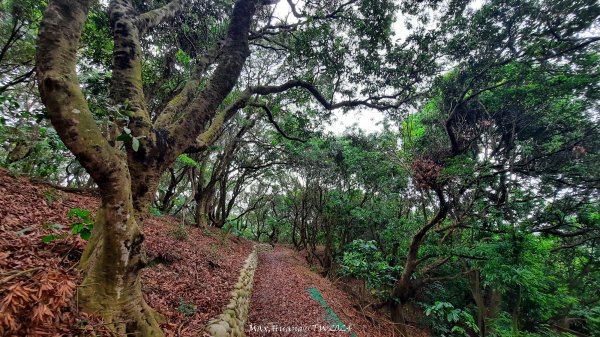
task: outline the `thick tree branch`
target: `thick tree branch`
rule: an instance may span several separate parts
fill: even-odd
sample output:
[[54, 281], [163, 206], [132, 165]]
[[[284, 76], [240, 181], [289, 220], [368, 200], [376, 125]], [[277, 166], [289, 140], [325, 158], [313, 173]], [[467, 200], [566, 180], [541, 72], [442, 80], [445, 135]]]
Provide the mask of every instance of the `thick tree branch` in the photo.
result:
[[593, 236], [591, 237], [587, 237], [577, 241], [554, 248], [550, 251], [554, 252], [565, 249], [568, 249], [586, 244], [588, 241], [592, 241], [600, 239], [600, 236]]
[[114, 39], [113, 60], [111, 90], [111, 94], [115, 104], [123, 104], [127, 103], [127, 108], [132, 114], [133, 123], [130, 126], [135, 136], [148, 136], [151, 129], [151, 124], [149, 115], [143, 90], [142, 77], [142, 52], [140, 42], [140, 34], [137, 24], [138, 16], [131, 4], [125, 0], [112, 0], [109, 7], [109, 14], [111, 27]]
[[258, 103], [251, 103], [250, 105], [252, 106], [261, 108], [267, 115], [269, 122], [273, 125], [280, 135], [289, 140], [296, 141], [304, 143], [307, 141], [305, 140], [289, 136], [283, 131], [274, 119], [274, 118], [271, 111], [267, 105], [266, 104]]
[[[165, 126], [169, 133], [174, 139], [174, 147], [167, 155], [166, 162], [170, 162], [178, 154], [182, 152], [194, 143], [196, 136], [200, 134], [210, 122], [216, 114], [218, 107], [235, 86], [246, 59], [249, 55], [248, 37], [251, 21], [257, 7], [258, 0], [238, 0], [234, 6], [230, 24], [223, 50], [223, 56], [219, 58], [218, 64], [201, 93], [192, 101], [179, 118]], [[164, 125], [168, 118], [159, 118], [159, 124]]]
[[402, 274], [394, 287], [394, 296], [400, 297], [401, 301], [406, 299], [401, 297], [406, 297], [411, 286], [411, 278], [417, 267], [419, 250], [421, 245], [431, 228], [443, 222], [449, 211], [449, 207], [447, 203], [442, 190], [437, 188], [435, 192], [438, 198], [439, 209], [434, 217], [429, 222], [413, 235]]
[[207, 130], [206, 130], [198, 136], [195, 143], [186, 149], [185, 153], [195, 153], [203, 151], [213, 144], [221, 135], [223, 130], [223, 126], [241, 109], [245, 107], [250, 97], [246, 93], [242, 93], [230, 106], [219, 112], [211, 122]]
[[63, 141], [102, 190], [109, 189], [117, 176], [121, 177], [125, 174], [124, 159], [109, 144], [102, 134], [96, 123], [79, 86], [76, 73], [77, 53], [82, 29], [91, 1], [87, 0], [54, 0], [49, 3], [43, 18], [37, 43], [36, 68], [41, 97], [48, 110], [48, 115], [52, 124]]
[[152, 10], [140, 15], [139, 25], [139, 29], [141, 33], [143, 33], [152, 28], [157, 26], [162, 23], [175, 17], [179, 13], [182, 8], [182, 0], [172, 0], [169, 4], [157, 9]]

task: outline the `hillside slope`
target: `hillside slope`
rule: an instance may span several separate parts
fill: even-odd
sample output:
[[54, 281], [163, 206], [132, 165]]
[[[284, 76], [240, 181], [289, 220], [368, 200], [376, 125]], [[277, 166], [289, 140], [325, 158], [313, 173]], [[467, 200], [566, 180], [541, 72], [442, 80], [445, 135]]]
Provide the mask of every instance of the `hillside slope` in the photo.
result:
[[[42, 183], [34, 183], [25, 178], [12, 178], [5, 170], [0, 170], [0, 335], [33, 336], [57, 335], [61, 336], [102, 334], [102, 326], [98, 319], [89, 317], [77, 308], [77, 285], [80, 280], [77, 262], [86, 243], [82, 239], [74, 237], [43, 243], [42, 236], [67, 232], [43, 228], [43, 224], [59, 224], [66, 225], [73, 221], [65, 215], [72, 208], [96, 210], [99, 202], [96, 195], [65, 192]], [[145, 224], [147, 254], [151, 260], [150, 267], [143, 270], [144, 293], [150, 305], [166, 316], [167, 321], [162, 325], [168, 336], [196, 336], [207, 320], [217, 315], [228, 302], [230, 292], [245, 258], [251, 252], [252, 242], [244, 239], [224, 237], [216, 230], [201, 231], [197, 228], [187, 227], [188, 234], [186, 239], [178, 239], [182, 234], [176, 235], [179, 220], [169, 217], [152, 217]]]

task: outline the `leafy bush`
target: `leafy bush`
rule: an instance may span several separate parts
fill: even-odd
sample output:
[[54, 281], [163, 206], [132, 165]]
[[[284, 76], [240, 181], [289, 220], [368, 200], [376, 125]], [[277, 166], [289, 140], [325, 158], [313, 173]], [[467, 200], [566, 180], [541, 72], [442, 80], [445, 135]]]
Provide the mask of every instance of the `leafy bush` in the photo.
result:
[[193, 304], [187, 302], [183, 299], [180, 298], [179, 303], [177, 310], [182, 313], [185, 317], [193, 316], [197, 311]]
[[341, 267], [341, 274], [355, 277], [366, 281], [367, 287], [372, 290], [372, 293], [379, 297], [384, 297], [388, 296], [390, 290], [396, 280], [395, 276], [399, 273], [399, 267], [393, 267], [386, 261], [377, 247], [375, 241], [367, 241], [358, 239], [352, 242], [346, 246], [340, 261]]
[[425, 309], [425, 314], [434, 318], [435, 324], [431, 324], [431, 328], [434, 335], [442, 337], [459, 336], [463, 336], [467, 337], [471, 335], [468, 331], [470, 330], [475, 333], [479, 332], [479, 328], [476, 323], [473, 317], [469, 312], [456, 308], [451, 303], [438, 301]]
[[48, 204], [48, 205], [52, 205], [55, 201], [60, 200], [61, 200], [61, 196], [59, 192], [56, 189], [52, 188], [47, 188], [43, 193], [44, 198]]
[[175, 226], [170, 230], [169, 234], [178, 239], [183, 241], [187, 239], [189, 235], [189, 232], [185, 225], [186, 224], [180, 223], [179, 224]]
[[159, 209], [155, 207], [150, 207], [148, 211], [149, 213], [150, 214], [154, 216], [160, 216], [162, 215]]
[[563, 337], [572, 336], [574, 335], [561, 333], [554, 330], [547, 324], [541, 324], [535, 327], [536, 331], [535, 332], [525, 331], [521, 331], [515, 332], [513, 329], [511, 316], [507, 312], [503, 312], [490, 321], [490, 329], [492, 337]]

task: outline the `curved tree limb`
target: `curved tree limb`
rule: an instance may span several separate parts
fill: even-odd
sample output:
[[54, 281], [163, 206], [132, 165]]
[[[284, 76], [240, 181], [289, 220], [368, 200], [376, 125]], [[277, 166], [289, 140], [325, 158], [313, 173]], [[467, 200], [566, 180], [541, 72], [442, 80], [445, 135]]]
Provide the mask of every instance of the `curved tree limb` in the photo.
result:
[[239, 98], [226, 108], [218, 113], [211, 122], [208, 128], [198, 136], [194, 144], [188, 147], [185, 151], [187, 153], [195, 153], [203, 151], [213, 144], [221, 135], [223, 131], [223, 126], [241, 109], [245, 107], [250, 97], [245, 91]]
[[168, 4], [164, 6], [147, 12], [140, 15], [139, 25], [139, 29], [141, 33], [143, 33], [150, 29], [155, 27], [162, 23], [175, 17], [179, 13], [182, 8], [182, 0], [173, 0]]
[[[248, 37], [252, 18], [259, 2], [258, 0], [239, 0], [235, 3], [223, 51], [223, 55], [203, 90], [186, 108], [179, 118], [165, 126], [168, 134], [174, 138], [173, 150], [166, 154], [165, 162], [171, 162], [175, 155], [182, 152], [194, 143], [195, 135], [199, 135], [216, 114], [217, 108], [234, 87], [240, 74], [246, 59], [249, 55]], [[169, 118], [160, 118], [162, 124]]]
[[313, 97], [327, 110], [333, 110], [341, 108], [363, 106], [379, 110], [386, 110], [400, 107], [405, 101], [396, 102], [395, 104], [386, 104], [378, 103], [377, 101], [384, 98], [398, 98], [403, 92], [394, 95], [382, 96], [383, 97], [374, 96], [361, 100], [352, 100], [335, 103], [329, 102], [321, 93], [314, 84], [303, 80], [292, 80], [277, 86], [258, 86], [252, 87], [248, 90], [253, 94], [264, 95], [279, 93], [295, 88], [302, 88], [310, 92]]
[[262, 109], [267, 115], [269, 122], [274, 126], [278, 133], [282, 135], [286, 139], [300, 142], [304, 143], [307, 141], [302, 139], [289, 136], [284, 132], [274, 119], [274, 118], [271, 111], [267, 105], [266, 104], [258, 103], [251, 103], [250, 106], [258, 107]]

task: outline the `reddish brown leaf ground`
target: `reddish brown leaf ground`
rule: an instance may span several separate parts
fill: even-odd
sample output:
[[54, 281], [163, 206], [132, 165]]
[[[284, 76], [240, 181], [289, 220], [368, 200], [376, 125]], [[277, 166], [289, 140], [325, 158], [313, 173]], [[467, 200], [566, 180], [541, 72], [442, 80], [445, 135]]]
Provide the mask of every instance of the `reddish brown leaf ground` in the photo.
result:
[[[93, 330], [102, 336], [101, 322], [89, 317], [79, 310], [76, 302], [76, 284], [80, 282], [80, 275], [76, 265], [86, 241], [74, 237], [55, 241], [49, 244], [42, 243], [41, 239], [44, 235], [55, 234], [52, 230], [41, 229], [43, 224], [56, 223], [66, 225], [73, 221], [66, 216], [69, 210], [76, 207], [96, 211], [99, 202], [97, 196], [63, 192], [43, 183], [33, 183], [25, 178], [13, 178], [4, 170], [0, 169], [0, 336], [67, 336], [82, 335], [86, 330], [90, 336]], [[143, 286], [148, 303], [167, 317], [168, 321], [162, 326], [168, 336], [197, 336], [207, 320], [219, 314], [228, 302], [230, 292], [239, 275], [243, 262], [251, 251], [252, 242], [243, 239], [224, 237], [216, 230], [205, 231], [187, 226], [190, 235], [184, 240], [177, 239], [172, 233], [179, 223], [177, 219], [169, 217], [153, 217], [144, 224], [147, 252], [150, 258], [159, 261], [143, 271]]]
[[[260, 252], [258, 266], [255, 276], [249, 321], [253, 325], [248, 325], [247, 332], [250, 337], [273, 336], [350, 336], [349, 332], [333, 331], [318, 328], [331, 326], [325, 318], [325, 308], [310, 296], [306, 289], [311, 288], [317, 288], [324, 299], [345, 325], [350, 327], [350, 332], [362, 337], [399, 336], [393, 330], [393, 325], [385, 318], [372, 312], [367, 312], [363, 314], [349, 295], [339, 289], [329, 280], [311, 271], [305, 260], [297, 252], [282, 246], [276, 246], [272, 252]], [[298, 331], [297, 327], [303, 327], [309, 331]]]

